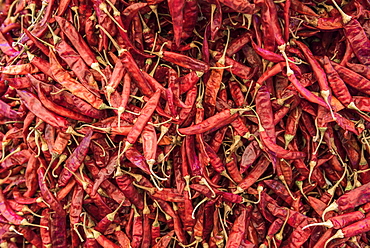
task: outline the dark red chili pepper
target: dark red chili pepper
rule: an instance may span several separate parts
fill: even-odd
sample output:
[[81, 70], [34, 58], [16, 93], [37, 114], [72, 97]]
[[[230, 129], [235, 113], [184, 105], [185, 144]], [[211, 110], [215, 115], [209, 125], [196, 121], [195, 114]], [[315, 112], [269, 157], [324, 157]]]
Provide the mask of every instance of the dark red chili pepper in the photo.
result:
[[245, 191], [246, 190], [255, 183], [258, 179], [267, 169], [270, 163], [270, 161], [264, 156], [260, 158], [256, 165], [251, 171], [243, 180], [242, 182], [238, 184], [236, 192], [233, 193], [235, 194], [240, 193]]
[[40, 82], [34, 80], [38, 80], [29, 75], [28, 76], [29, 78], [32, 83], [36, 82], [37, 84], [37, 92], [40, 99], [40, 100], [46, 108], [62, 116], [73, 119], [82, 121], [87, 123], [91, 122], [91, 118], [89, 118], [83, 115], [63, 107], [49, 100], [45, 95], [41, 87], [40, 86]]
[[233, 111], [229, 109], [226, 109], [221, 112], [217, 113], [211, 117], [205, 120], [198, 124], [196, 124], [186, 128], [181, 128], [180, 127], [179, 132], [184, 135], [190, 135], [202, 133], [206, 132], [212, 129], [216, 129], [216, 130], [228, 124], [234, 120], [239, 115], [232, 113]]
[[90, 103], [93, 107], [97, 109], [101, 109], [105, 107], [105, 105], [101, 99], [89, 91], [82, 85], [76, 80], [72, 78], [68, 72], [63, 69], [56, 58], [55, 54], [50, 50], [49, 54], [51, 70], [52, 74], [56, 80], [57, 81], [69, 91], [73, 94], [82, 99]]
[[[346, 63], [345, 66], [346, 66], [350, 69], [361, 75], [370, 80], [370, 69], [368, 65], [358, 64]], [[340, 65], [342, 65], [341, 63]]]
[[6, 55], [11, 57], [15, 57], [15, 56], [19, 55], [19, 51], [15, 50], [9, 43], [7, 39], [5, 37], [1, 31], [0, 33], [0, 48], [2, 52]]
[[116, 237], [119, 244], [123, 247], [129, 247], [130, 243], [130, 241], [126, 234], [122, 231], [121, 230], [120, 226], [116, 226], [118, 227], [116, 228], [114, 234]]
[[237, 12], [247, 14], [251, 14], [255, 13], [258, 9], [255, 6], [255, 4], [251, 4], [251, 3], [247, 1], [243, 2], [236, 1], [230, 0], [223, 0], [219, 2], [229, 7]]
[[76, 49], [79, 54], [86, 63], [90, 67], [95, 70], [100, 71], [98, 62], [94, 54], [78, 32], [77, 31], [73, 25], [65, 19], [59, 16], [55, 16], [54, 18], [58, 23], [64, 34], [68, 37], [70, 41]]
[[362, 205], [368, 202], [369, 202], [369, 200], [367, 196], [369, 193], [368, 185], [370, 185], [370, 183], [362, 185], [362, 186], [352, 190], [341, 196], [334, 202], [325, 209], [324, 214], [330, 211], [335, 210], [344, 211], [348, 209], [354, 208], [358, 206]]
[[240, 205], [240, 209], [239, 207], [240, 212], [239, 216], [236, 219], [230, 233], [229, 238], [226, 244], [226, 246], [231, 248], [232, 247], [234, 248], [239, 247], [247, 228], [246, 222], [248, 214], [252, 208], [251, 204], [249, 207], [241, 207], [244, 205]]
[[196, 71], [205, 72], [209, 70], [209, 65], [202, 61], [181, 54], [168, 51], [162, 51], [158, 53], [159, 57], [167, 61], [178, 65], [182, 67]]
[[330, 238], [326, 241], [325, 246], [331, 241], [334, 239], [341, 238], [349, 238], [369, 231], [370, 229], [369, 221], [370, 217], [368, 217], [340, 229]]
[[324, 226], [330, 228], [339, 229], [348, 226], [348, 225], [361, 220], [365, 218], [365, 214], [363, 212], [359, 211], [354, 211], [354, 212], [343, 214], [329, 218], [326, 222], [320, 223], [316, 223], [305, 226], [304, 228], [306, 228], [314, 226]]
[[338, 73], [344, 82], [356, 89], [367, 94], [370, 94], [370, 81], [362, 76], [353, 71], [334, 62], [331, 62], [334, 68]]
[[93, 130], [90, 130], [83, 139], [77, 148], [74, 150], [73, 154], [69, 157], [65, 163], [65, 166], [59, 176], [58, 183], [59, 187], [65, 186], [69, 180], [72, 176], [72, 172], [75, 172], [79, 168], [87, 154], [90, 145], [91, 139], [92, 133], [93, 135]]
[[91, 92], [98, 97], [100, 96], [98, 89], [99, 89], [97, 84], [92, 74], [79, 54], [66, 42], [53, 34], [53, 38], [57, 40], [55, 46], [55, 50], [58, 54], [68, 65], [71, 69], [76, 75], [80, 82]]
[[[227, 56], [225, 56], [225, 61], [222, 67], [225, 67], [225, 70], [230, 72], [235, 75], [243, 79], [247, 80], [251, 79], [256, 71], [255, 69], [247, 66], [234, 60], [235, 59], [230, 58]], [[211, 51], [211, 55], [217, 60], [218, 60], [223, 56], [221, 52], [213, 51]]]
[[343, 26], [347, 40], [350, 43], [354, 53], [361, 64], [368, 65], [370, 65], [370, 41], [365, 32], [362, 26], [357, 19], [353, 18], [348, 22], [343, 19], [344, 24]]
[[139, 209], [142, 210], [144, 207], [143, 200], [142, 202], [143, 197], [142, 196], [136, 189], [132, 183], [132, 182], [131, 178], [127, 175], [123, 174], [123, 175], [116, 177], [116, 181], [119, 188], [130, 201], [133, 204]]
[[65, 130], [68, 128], [68, 122], [63, 118], [51, 112], [44, 107], [34, 94], [28, 91], [24, 90], [17, 90], [18, 95], [22, 98], [22, 100], [28, 109], [32, 112], [37, 116], [49, 124], [55, 127], [60, 129]]
[[160, 91], [156, 91], [154, 95], [151, 97], [142, 110], [140, 115], [131, 130], [127, 136], [124, 149], [124, 152], [131, 146], [134, 144], [140, 135], [141, 132], [151, 117], [158, 103], [160, 96]]
[[168, 3], [169, 10], [172, 17], [172, 21], [174, 34], [174, 42], [177, 48], [178, 47], [179, 47], [181, 42], [181, 38], [183, 30], [184, 14], [185, 1], [183, 0], [169, 0]]

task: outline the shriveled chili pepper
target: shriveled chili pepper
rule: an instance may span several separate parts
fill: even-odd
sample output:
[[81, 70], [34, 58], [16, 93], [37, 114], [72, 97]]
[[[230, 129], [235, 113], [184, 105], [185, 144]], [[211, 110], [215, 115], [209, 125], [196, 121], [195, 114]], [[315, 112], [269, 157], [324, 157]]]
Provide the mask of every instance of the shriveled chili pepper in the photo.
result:
[[[57, 113], [62, 116], [73, 119], [78, 120], [89, 123], [91, 120], [91, 118], [87, 118], [86, 116], [65, 108], [56, 104], [48, 99], [45, 95], [43, 91], [40, 86], [40, 82], [37, 82], [37, 89], [38, 95], [41, 101], [45, 107], [54, 112]], [[29, 77], [31, 82], [37, 79], [31, 79], [31, 75], [27, 76]]]
[[198, 124], [185, 128], [181, 128], [180, 127], [179, 132], [184, 135], [190, 135], [194, 134], [203, 133], [212, 129], [219, 129], [219, 128], [228, 124], [236, 118], [237, 118], [237, 114], [231, 113], [233, 111], [229, 109], [226, 109], [221, 112], [217, 113], [211, 117]]
[[59, 174], [58, 185], [61, 187], [66, 185], [69, 179], [73, 176], [71, 172], [75, 172], [80, 166], [84, 159], [87, 154], [91, 140], [91, 135], [92, 137], [93, 132], [91, 129], [83, 139], [79, 145], [74, 151], [72, 155], [69, 157], [65, 163], [65, 166], [62, 171], [60, 175]]
[[366, 232], [370, 230], [370, 227], [368, 223], [370, 217], [368, 217], [349, 225], [338, 230], [332, 237], [327, 240], [324, 247], [326, 247], [330, 242], [331, 241], [338, 238], [349, 238]]
[[49, 55], [52, 74], [58, 82], [71, 92], [73, 94], [90, 103], [93, 107], [97, 109], [101, 109], [105, 107], [106, 106], [101, 99], [89, 91], [83, 86], [70, 76], [68, 72], [64, 70], [57, 60], [55, 54], [50, 49]]
[[324, 216], [326, 212], [333, 211], [333, 210], [340, 211], [344, 211], [348, 209], [354, 208], [358, 206], [362, 205], [370, 201], [368, 200], [367, 196], [368, 192], [368, 187], [369, 183], [362, 185], [362, 186], [352, 190], [352, 191], [346, 193], [341, 196], [334, 202], [326, 208], [323, 214]]
[[227, 247], [239, 247], [240, 244], [242, 240], [243, 236], [246, 231], [247, 226], [246, 225], [246, 219], [248, 215], [248, 212], [251, 210], [252, 206], [248, 206], [250, 207], [240, 207], [240, 213], [239, 215], [236, 219], [232, 229], [228, 240], [226, 244]]
[[69, 39], [78, 52], [79, 54], [86, 63], [89, 66], [93, 69], [98, 71], [99, 72], [100, 70], [98, 62], [94, 54], [72, 24], [65, 19], [59, 16], [55, 16], [54, 18], [58, 23], [63, 32]]
[[304, 229], [309, 227], [316, 226], [324, 226], [330, 228], [339, 229], [347, 226], [352, 223], [359, 221], [365, 218], [365, 216], [363, 212], [359, 211], [355, 211], [353, 212], [344, 214], [332, 217], [322, 223], [318, 223], [310, 224], [304, 227]]
[[360, 75], [353, 71], [334, 62], [331, 62], [334, 68], [338, 73], [341, 78], [342, 78], [344, 82], [358, 90], [367, 94], [369, 94], [370, 91], [369, 80]]
[[34, 94], [26, 90], [17, 90], [18, 95], [22, 98], [22, 100], [29, 110], [33, 112], [34, 114], [42, 119], [46, 122], [53, 126], [62, 130], [66, 130], [68, 127], [68, 121], [63, 118], [51, 112], [44, 107], [43, 107], [41, 103]]
[[124, 152], [131, 146], [135, 143], [144, 127], [151, 117], [158, 103], [160, 96], [160, 91], [156, 91], [155, 93], [146, 104], [142, 110], [140, 115], [131, 130], [127, 136], [124, 149], [123, 152]]
[[248, 176], [245, 177], [242, 182], [237, 185], [237, 189], [235, 193], [234, 191], [235, 194], [240, 193], [246, 190], [255, 183], [258, 179], [267, 169], [270, 163], [270, 162], [265, 156], [261, 157], [256, 165], [248, 175]]
[[162, 51], [158, 53], [159, 57], [167, 61], [178, 65], [182, 67], [196, 71], [205, 72], [209, 70], [209, 65], [205, 63], [204, 62], [178, 53], [167, 51]]
[[76, 185], [73, 192], [71, 203], [70, 213], [69, 217], [71, 226], [73, 228], [73, 232], [71, 233], [72, 237], [72, 245], [78, 245], [79, 243], [79, 238], [77, 233], [78, 231], [76, 224], [80, 222], [80, 216], [82, 212], [83, 199], [84, 195], [84, 190], [82, 186], [78, 185]]

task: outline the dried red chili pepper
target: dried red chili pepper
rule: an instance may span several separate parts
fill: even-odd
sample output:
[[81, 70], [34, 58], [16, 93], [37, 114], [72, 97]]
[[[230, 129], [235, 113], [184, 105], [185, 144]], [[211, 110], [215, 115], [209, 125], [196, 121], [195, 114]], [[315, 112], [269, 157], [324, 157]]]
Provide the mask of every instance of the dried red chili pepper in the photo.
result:
[[24, 90], [17, 90], [18, 95], [22, 98], [22, 100], [28, 109], [34, 113], [37, 116], [49, 124], [59, 129], [63, 130], [67, 130], [68, 126], [68, 121], [63, 118], [51, 112], [44, 107], [34, 94], [28, 91]]
[[74, 151], [72, 155], [69, 157], [65, 163], [65, 166], [59, 176], [58, 183], [59, 186], [61, 187], [66, 185], [69, 179], [73, 176], [71, 172], [75, 172], [79, 168], [87, 154], [91, 140], [91, 137], [94, 131], [90, 130], [83, 139], [79, 145]]

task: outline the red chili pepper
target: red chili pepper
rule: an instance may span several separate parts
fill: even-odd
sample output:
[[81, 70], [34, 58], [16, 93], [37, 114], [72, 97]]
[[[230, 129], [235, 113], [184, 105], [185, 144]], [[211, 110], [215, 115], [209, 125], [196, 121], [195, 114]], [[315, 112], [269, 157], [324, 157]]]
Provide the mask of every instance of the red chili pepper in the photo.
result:
[[331, 62], [334, 68], [345, 83], [346, 83], [352, 87], [364, 93], [369, 94], [370, 94], [370, 81], [362, 76], [353, 71], [334, 62]]
[[185, 4], [183, 9], [184, 13], [183, 12], [184, 19], [181, 36], [182, 40], [185, 40], [191, 36], [193, 32], [195, 26], [197, 22], [197, 16], [199, 12], [199, 8], [197, 4], [198, 2], [194, 0], [189, 0], [191, 1], [185, 1]]
[[184, 14], [185, 1], [183, 0], [170, 0], [172, 1], [168, 1], [168, 5], [170, 13], [172, 17], [173, 28], [174, 36], [174, 42], [177, 48], [178, 47], [179, 47], [181, 42], [181, 38], [183, 30]]
[[68, 37], [70, 41], [76, 49], [79, 54], [86, 63], [89, 66], [93, 69], [99, 71], [99, 65], [97, 60], [94, 54], [78, 32], [77, 31], [73, 25], [65, 19], [59, 16], [55, 16], [54, 18], [58, 23], [64, 34]]
[[324, 247], [326, 247], [333, 239], [342, 238], [349, 238], [369, 231], [370, 229], [370, 225], [368, 224], [370, 217], [366, 217], [368, 218], [363, 219], [345, 227], [342, 227], [344, 228], [338, 230], [332, 237], [327, 240]]
[[47, 98], [44, 93], [40, 85], [40, 81], [34, 81], [38, 79], [32, 78], [32, 75], [28, 75], [29, 78], [32, 83], [37, 83], [37, 92], [40, 99], [40, 100], [46, 108], [62, 116], [73, 119], [78, 120], [89, 123], [92, 119], [87, 117], [83, 115], [63, 107], [55, 103]]
[[34, 94], [28, 91], [24, 90], [17, 90], [18, 95], [22, 98], [23, 103], [25, 104], [27, 108], [37, 116], [49, 124], [53, 126], [62, 130], [66, 130], [68, 127], [68, 122], [63, 118], [51, 112], [44, 107]]
[[[346, 66], [350, 69], [361, 75], [370, 80], [370, 75], [369, 66], [367, 65], [360, 64], [356, 64], [348, 63], [348, 62], [344, 65]], [[340, 65], [342, 65], [341, 63]]]
[[353, 212], [344, 214], [336, 216], [329, 218], [326, 222], [320, 223], [316, 223], [308, 225], [305, 227], [303, 228], [306, 228], [314, 226], [324, 226], [330, 228], [339, 229], [348, 226], [348, 225], [361, 220], [365, 218], [365, 216], [363, 212], [359, 211], [355, 211]]
[[143, 201], [140, 199], [144, 199], [143, 198], [132, 184], [132, 181], [128, 175], [123, 174], [123, 175], [116, 177], [116, 181], [118, 186], [120, 189], [131, 203], [135, 205], [138, 209], [142, 210], [144, 208]]
[[260, 159], [256, 165], [248, 175], [244, 178], [242, 182], [238, 184], [236, 192], [233, 193], [236, 194], [242, 192], [246, 190], [255, 183], [258, 179], [267, 169], [270, 163], [270, 161], [264, 156], [260, 158]]
[[[44, 228], [41, 228], [40, 230], [40, 234], [43, 246], [50, 246], [52, 245], [51, 238], [51, 234], [49, 230]], [[50, 209], [46, 208], [44, 210], [43, 208], [42, 214], [43, 218], [40, 218], [40, 225], [49, 227], [50, 215]], [[38, 236], [36, 235], [35, 235], [36, 237]]]
[[251, 14], [255, 13], [258, 9], [256, 8], [254, 4], [252, 4], [249, 2], [248, 1], [242, 2], [230, 0], [223, 0], [219, 2], [229, 7], [235, 11], [238, 12], [246, 14]]
[[19, 51], [15, 50], [9, 43], [2, 32], [0, 32], [0, 48], [2, 52], [6, 55], [11, 57], [15, 57], [15, 56], [19, 55]]
[[331, 97], [331, 93], [327, 79], [327, 78], [324, 71], [311, 52], [307, 46], [303, 43], [299, 41], [295, 42], [302, 51], [305, 57], [312, 68], [314, 74], [319, 84], [320, 88], [320, 93], [329, 107], [330, 109]]
[[352, 19], [348, 22], [343, 19], [344, 26], [343, 24], [343, 26], [346, 37], [348, 42], [350, 43], [354, 53], [361, 64], [368, 65], [370, 65], [370, 41], [367, 36], [363, 28], [357, 19], [351, 18]]
[[[28, 227], [23, 226], [25, 227], [19, 226], [21, 227], [17, 227], [17, 230], [24, 238], [26, 240], [33, 245], [37, 247], [42, 247], [43, 245], [43, 241], [45, 240], [41, 240], [41, 238], [33, 231]], [[45, 230], [47, 230], [46, 228]]]
[[159, 57], [167, 61], [178, 65], [182, 67], [196, 71], [205, 72], [209, 70], [209, 65], [202, 61], [180, 54], [168, 51], [162, 51], [158, 53]]
[[105, 107], [106, 106], [101, 99], [89, 91], [83, 86], [70, 76], [68, 72], [64, 70], [57, 60], [55, 54], [50, 50], [49, 54], [51, 70], [52, 74], [56, 80], [73, 94], [90, 103], [93, 107], [97, 109], [101, 109]]
[[295, 76], [296, 75], [292, 74], [288, 76], [289, 81], [292, 83], [297, 90], [303, 97], [309, 101], [317, 104], [324, 107], [328, 108], [328, 106], [325, 102], [325, 101], [320, 98], [302, 86], [302, 85], [299, 81]]
[[358, 206], [362, 205], [370, 201], [368, 200], [367, 196], [368, 192], [368, 187], [369, 183], [362, 185], [362, 186], [352, 190], [341, 196], [334, 202], [325, 209], [324, 214], [330, 211], [335, 210], [344, 211], [348, 209], [354, 208]]
[[62, 187], [66, 185], [69, 180], [72, 176], [72, 172], [75, 172], [79, 168], [87, 154], [91, 140], [91, 137], [94, 131], [90, 130], [83, 139], [77, 148], [74, 150], [73, 154], [69, 157], [65, 163], [65, 166], [59, 176], [58, 182], [58, 186]]
[[124, 152], [131, 146], [135, 143], [143, 129], [151, 117], [158, 103], [160, 96], [160, 91], [156, 91], [154, 95], [150, 98], [142, 110], [140, 115], [131, 130], [127, 136], [124, 149], [123, 152]]
[[217, 113], [211, 117], [205, 120], [198, 124], [185, 128], [181, 128], [180, 127], [179, 132], [184, 135], [190, 135], [202, 133], [206, 132], [213, 129], [217, 130], [218, 129], [228, 124], [234, 120], [239, 115], [232, 113], [231, 114], [232, 110], [228, 109], [226, 109], [221, 112]]
[[[222, 65], [222, 67], [225, 67], [225, 70], [230, 72], [235, 75], [243, 79], [247, 80], [251, 79], [256, 71], [256, 70], [243, 64], [238, 62], [233, 59], [228, 57], [229, 56], [225, 56], [225, 61]], [[211, 55], [217, 60], [219, 60], [223, 55], [221, 52], [213, 51], [211, 51]]]
[[97, 97], [101, 96], [100, 95], [98, 86], [92, 74], [79, 54], [65, 41], [61, 39], [54, 34], [53, 33], [53, 38], [56, 39], [56, 43], [54, 49], [63, 60], [67, 63], [70, 68], [76, 75], [80, 82], [92, 93]]
[[226, 244], [226, 246], [231, 248], [232, 247], [234, 248], [239, 247], [247, 228], [246, 221], [248, 216], [248, 212], [250, 212], [252, 207], [252, 206], [247, 207], [241, 207], [239, 208], [240, 212], [239, 216], [236, 219], [229, 235], [229, 238]]
[[114, 234], [116, 237], [119, 244], [123, 247], [129, 247], [130, 245], [130, 241], [126, 234], [122, 231], [121, 230], [120, 226], [116, 226], [118, 227], [116, 228]]
[[84, 190], [82, 186], [78, 185], [76, 185], [73, 192], [72, 197], [70, 210], [69, 214], [69, 218], [71, 226], [73, 229], [72, 234], [71, 232], [72, 238], [72, 245], [78, 245], [80, 242], [77, 232], [78, 232], [78, 228], [77, 228], [76, 224], [80, 222], [80, 216], [82, 212], [83, 201], [84, 195]]

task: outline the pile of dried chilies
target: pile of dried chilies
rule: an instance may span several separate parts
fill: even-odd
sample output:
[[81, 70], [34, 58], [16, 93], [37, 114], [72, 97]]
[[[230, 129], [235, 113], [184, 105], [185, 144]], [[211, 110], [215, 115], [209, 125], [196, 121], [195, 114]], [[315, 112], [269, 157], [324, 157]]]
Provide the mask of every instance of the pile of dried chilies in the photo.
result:
[[0, 5], [0, 237], [1, 247], [203, 247], [207, 248], [228, 247], [260, 248], [291, 247], [319, 248], [326, 247], [369, 247], [370, 241], [370, 96], [370, 0], [329, 1], [265, 0], [149, 0], [141, 2], [132, 0], [4, 0]]

